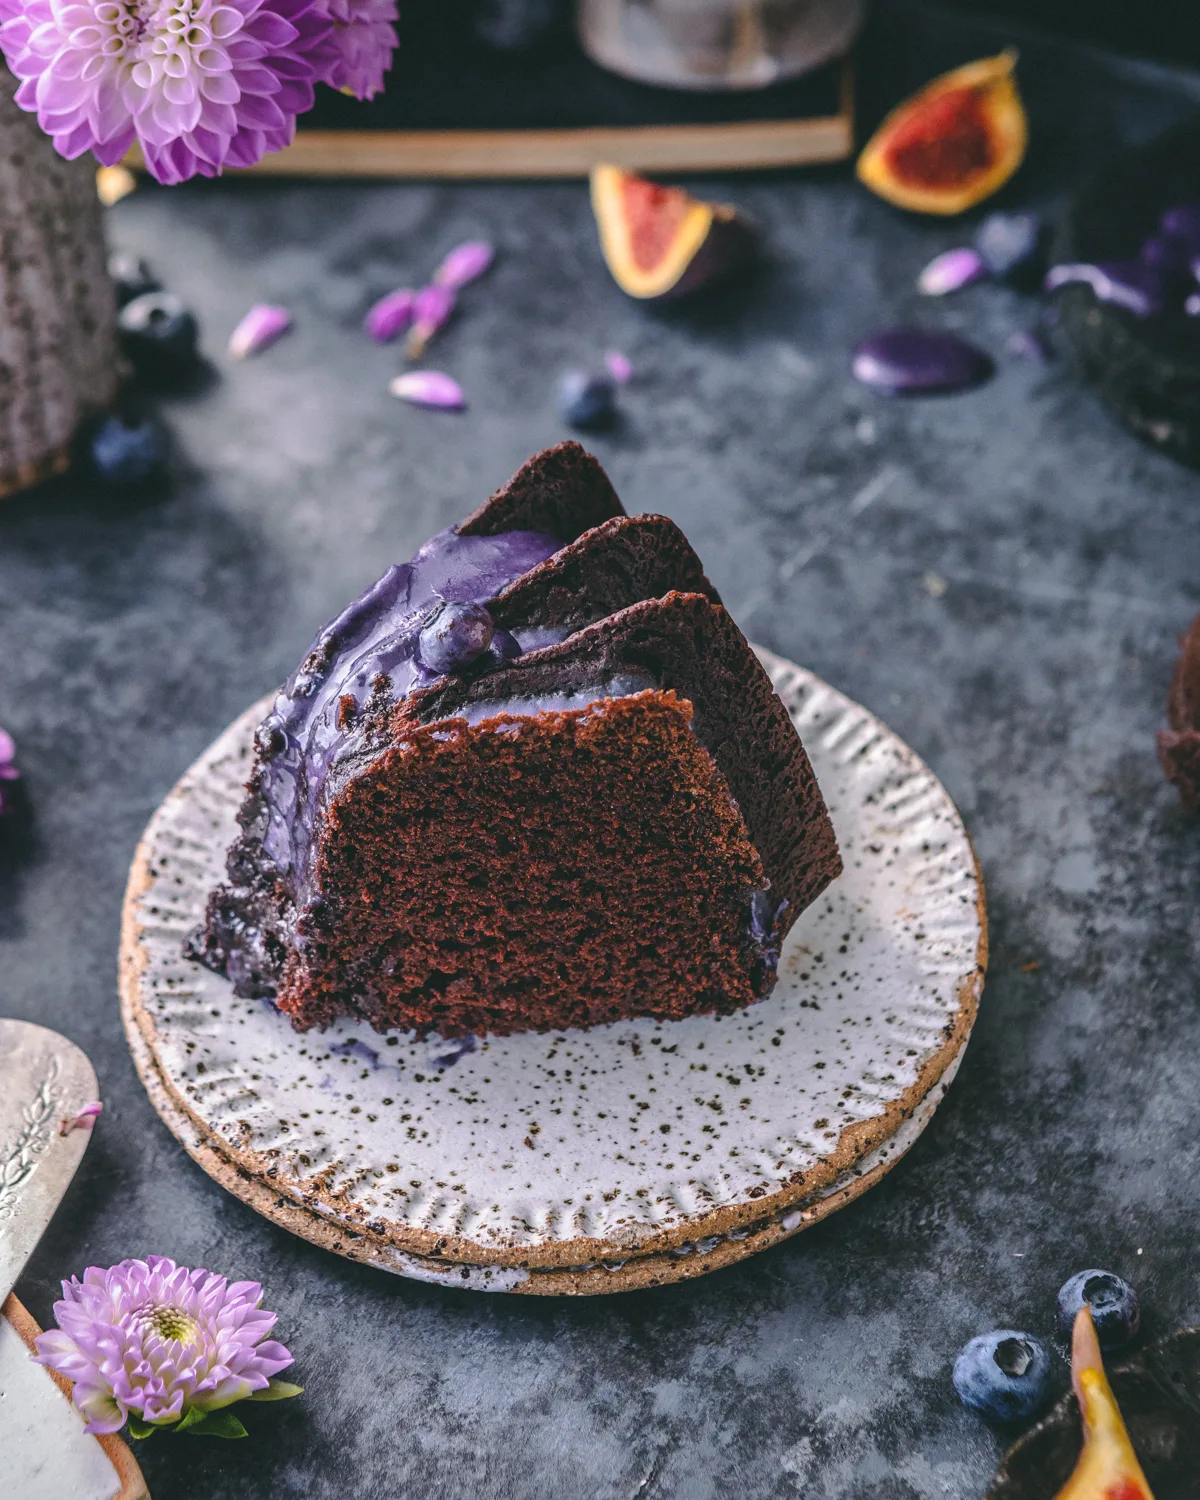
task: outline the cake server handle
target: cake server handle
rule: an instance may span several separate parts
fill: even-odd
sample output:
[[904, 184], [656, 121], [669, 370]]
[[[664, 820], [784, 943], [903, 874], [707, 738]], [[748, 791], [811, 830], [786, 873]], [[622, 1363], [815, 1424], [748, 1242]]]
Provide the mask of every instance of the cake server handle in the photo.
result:
[[90, 1138], [90, 1115], [85, 1125], [72, 1125], [99, 1096], [95, 1073], [86, 1055], [74, 1044], [49, 1029], [23, 1021], [0, 1018], [0, 1302], [2, 1306], [51, 1219], [75, 1173]]

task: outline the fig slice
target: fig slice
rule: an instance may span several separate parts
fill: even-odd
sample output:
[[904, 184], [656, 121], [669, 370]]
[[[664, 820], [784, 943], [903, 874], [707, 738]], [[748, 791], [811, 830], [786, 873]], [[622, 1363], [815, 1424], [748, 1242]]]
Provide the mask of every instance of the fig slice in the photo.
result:
[[643, 300], [676, 297], [697, 291], [744, 266], [753, 254], [756, 236], [752, 228], [734, 207], [699, 200], [680, 188], [660, 185], [613, 164], [599, 164], [591, 172], [591, 197], [604, 257], [615, 280], [628, 295]]
[[1077, 1313], [1073, 1327], [1072, 1356], [1072, 1381], [1083, 1419], [1084, 1446], [1074, 1472], [1055, 1500], [1154, 1500], [1136, 1455], [1105, 1372], [1089, 1305], [1085, 1305]]
[[868, 188], [899, 207], [919, 212], [946, 215], [958, 214], [988, 198], [1014, 174], [1025, 156], [1028, 134], [1027, 120], [1014, 77], [1017, 54], [1012, 49], [944, 73], [890, 112], [860, 154], [856, 174]]

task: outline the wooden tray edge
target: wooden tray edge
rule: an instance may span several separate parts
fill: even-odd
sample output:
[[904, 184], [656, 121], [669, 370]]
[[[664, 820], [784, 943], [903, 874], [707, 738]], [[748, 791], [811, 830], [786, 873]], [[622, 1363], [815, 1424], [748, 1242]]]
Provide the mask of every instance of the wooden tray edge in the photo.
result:
[[[301, 130], [291, 145], [238, 172], [265, 176], [483, 179], [490, 178], [584, 178], [598, 161], [609, 161], [639, 171], [685, 172], [769, 169], [834, 162], [846, 159], [854, 150], [854, 74], [851, 60], [843, 62], [838, 113], [826, 116], [699, 125], [609, 126], [569, 129], [478, 130]], [[144, 165], [136, 146], [126, 159], [137, 170]]]

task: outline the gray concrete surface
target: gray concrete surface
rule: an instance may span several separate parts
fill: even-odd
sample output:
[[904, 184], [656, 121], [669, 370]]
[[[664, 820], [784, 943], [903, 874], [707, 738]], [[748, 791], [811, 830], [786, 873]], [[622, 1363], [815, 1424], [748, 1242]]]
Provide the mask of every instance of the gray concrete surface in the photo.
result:
[[[198, 310], [217, 374], [203, 391], [162, 404], [178, 445], [172, 482], [163, 494], [129, 505], [68, 481], [0, 508], [0, 719], [19, 741], [32, 819], [0, 835], [0, 1012], [55, 1025], [89, 1051], [107, 1105], [81, 1173], [18, 1290], [44, 1322], [60, 1276], [150, 1251], [263, 1281], [308, 1392], [301, 1401], [249, 1410], [250, 1441], [234, 1444], [160, 1436], [138, 1450], [156, 1499], [487, 1500], [928, 1500], [981, 1495], [1004, 1442], [954, 1400], [948, 1366], [966, 1337], [999, 1324], [1050, 1333], [1055, 1288], [1076, 1268], [1108, 1265], [1138, 1282], [1152, 1332], [1200, 1320], [1196, 1222], [1200, 1160], [1199, 1017], [1195, 973], [1200, 836], [1160, 781], [1152, 748], [1178, 635], [1200, 607], [1200, 477], [1136, 445], [1057, 364], [1040, 369], [1004, 355], [1006, 334], [1031, 320], [1034, 304], [998, 286], [919, 306], [912, 280], [929, 256], [961, 238], [956, 225], [903, 217], [833, 170], [714, 182], [764, 225], [769, 263], [752, 283], [694, 308], [658, 311], [629, 303], [605, 275], [581, 185], [215, 185], [139, 192], [111, 214], [113, 242], [144, 254]], [[122, 882], [140, 829], [177, 776], [231, 718], [292, 668], [319, 623], [436, 528], [462, 516], [530, 453], [564, 435], [552, 399], [558, 373], [620, 347], [637, 367], [620, 430], [593, 443], [631, 510], [660, 509], [681, 522], [750, 636], [808, 665], [886, 718], [941, 774], [977, 843], [989, 889], [994, 955], [982, 1011], [961, 1075], [918, 1148], [884, 1184], [828, 1223], [745, 1265], [674, 1289], [576, 1304], [448, 1292], [352, 1267], [281, 1233], [210, 1183], [157, 1120], [133, 1072], [117, 1018], [114, 972]], [[1053, 207], [1108, 148], [1147, 136], [1196, 107], [1197, 80], [1027, 41], [1022, 63], [1036, 146], [1005, 202]], [[399, 356], [365, 343], [358, 322], [372, 296], [424, 275], [457, 239], [492, 236], [500, 259], [435, 350], [472, 399], [463, 417], [406, 409], [386, 393]], [[997, 355], [999, 375], [983, 389], [938, 401], [891, 403], [851, 381], [847, 351], [865, 332], [908, 319], [965, 330]], [[894, 4], [874, 20], [865, 114], [942, 66], [988, 50], [997, 34]], [[233, 366], [220, 351], [237, 318], [253, 300], [286, 301], [296, 332], [262, 358]]]

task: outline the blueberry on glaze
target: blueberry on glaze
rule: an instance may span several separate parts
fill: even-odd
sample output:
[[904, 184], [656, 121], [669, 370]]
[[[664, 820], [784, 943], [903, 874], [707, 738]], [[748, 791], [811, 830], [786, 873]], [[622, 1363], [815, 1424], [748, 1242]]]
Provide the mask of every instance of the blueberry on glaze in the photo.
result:
[[495, 629], [492, 639], [488, 648], [489, 655], [497, 666], [502, 665], [523, 655], [523, 649], [515, 637], [507, 631], [500, 629]]
[[1086, 1304], [1090, 1306], [1094, 1325], [1101, 1349], [1108, 1350], [1120, 1347], [1134, 1338], [1140, 1328], [1140, 1303], [1135, 1289], [1117, 1274], [1093, 1268], [1073, 1275], [1060, 1289], [1057, 1298], [1057, 1314], [1059, 1331], [1070, 1338], [1077, 1312]]
[[609, 425], [615, 420], [617, 405], [616, 383], [610, 376], [593, 374], [581, 371], [570, 371], [562, 379], [559, 390], [559, 408], [564, 419], [571, 425], [581, 429], [598, 429]]
[[490, 614], [482, 604], [471, 602], [448, 602], [436, 609], [421, 629], [417, 650], [420, 661], [427, 670], [438, 675], [455, 671], [473, 662], [487, 651], [494, 638], [495, 630]]
[[1051, 1358], [1046, 1346], [1034, 1336], [1020, 1331], [1001, 1329], [973, 1338], [958, 1355], [953, 1368], [953, 1385], [963, 1403], [980, 1414], [993, 1420], [1010, 1422], [1029, 1418], [1044, 1404], [1049, 1394]]
[[146, 483], [163, 472], [166, 461], [166, 443], [162, 428], [151, 419], [134, 420], [112, 415], [104, 420], [91, 436], [88, 446], [88, 453], [95, 476], [108, 485], [125, 487]]
[[136, 296], [123, 307], [118, 316], [118, 329], [123, 349], [140, 374], [158, 374], [183, 371], [196, 359], [199, 329], [196, 319], [180, 298], [171, 293], [159, 291]]

